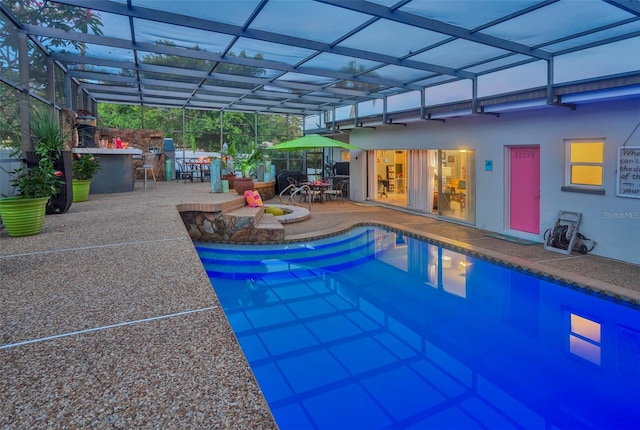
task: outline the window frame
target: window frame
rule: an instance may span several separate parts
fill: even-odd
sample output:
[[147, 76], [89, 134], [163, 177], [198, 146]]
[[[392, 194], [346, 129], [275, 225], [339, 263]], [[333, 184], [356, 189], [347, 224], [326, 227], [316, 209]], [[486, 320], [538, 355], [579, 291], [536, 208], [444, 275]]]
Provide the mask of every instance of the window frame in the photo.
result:
[[[590, 193], [599, 194], [604, 194], [605, 188], [605, 148], [606, 142], [604, 138], [582, 138], [578, 139], [565, 139], [564, 142], [565, 146], [564, 185], [561, 191], [569, 191]], [[602, 143], [602, 162], [571, 162], [571, 145], [578, 143]], [[572, 166], [599, 166], [601, 169], [600, 185], [576, 184], [572, 183]]]

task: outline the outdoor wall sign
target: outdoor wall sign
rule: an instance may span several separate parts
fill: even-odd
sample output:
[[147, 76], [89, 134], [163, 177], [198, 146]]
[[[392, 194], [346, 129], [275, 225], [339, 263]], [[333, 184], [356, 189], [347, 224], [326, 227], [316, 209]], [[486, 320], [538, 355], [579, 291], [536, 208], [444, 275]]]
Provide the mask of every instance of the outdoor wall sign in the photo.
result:
[[616, 195], [620, 197], [635, 198], [640, 199], [640, 146], [623, 146], [618, 148], [617, 179], [617, 186]]

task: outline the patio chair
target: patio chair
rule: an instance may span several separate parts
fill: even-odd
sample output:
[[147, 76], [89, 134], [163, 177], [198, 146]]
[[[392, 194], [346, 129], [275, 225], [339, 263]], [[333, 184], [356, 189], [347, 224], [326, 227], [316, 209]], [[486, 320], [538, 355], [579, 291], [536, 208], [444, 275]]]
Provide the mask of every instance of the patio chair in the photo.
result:
[[211, 175], [210, 164], [205, 164], [207, 165], [202, 165], [201, 168], [202, 179], [205, 180], [208, 178], [211, 180]]
[[289, 189], [290, 201], [294, 199], [296, 195], [298, 196], [300, 200], [303, 198], [302, 194], [305, 190], [301, 189], [300, 184], [295, 178], [291, 177], [286, 177], [287, 181], [289, 184], [288, 191]]
[[329, 199], [333, 197], [336, 201], [339, 199], [344, 202], [344, 198], [346, 193], [345, 190], [348, 183], [346, 180], [343, 180], [334, 185], [329, 189], [324, 192], [325, 196]]
[[176, 180], [182, 180], [185, 184], [187, 179], [193, 182], [193, 170], [182, 160], [175, 160], [178, 167], [176, 170]]
[[294, 184], [297, 188], [297, 195], [299, 195], [301, 199], [307, 202], [313, 203], [316, 199], [320, 199], [322, 196], [322, 192], [318, 189], [314, 189], [314, 184], [307, 182], [300, 182], [292, 178], [287, 178], [290, 183]]
[[309, 183], [298, 182], [295, 178], [291, 177], [286, 177], [289, 184], [290, 196], [290, 200], [293, 201], [297, 195], [300, 201], [308, 202], [311, 204], [314, 200], [314, 199], [320, 195], [320, 191], [311, 189]]
[[297, 180], [291, 177], [287, 177], [286, 179], [288, 184], [280, 193], [281, 199], [282, 201], [282, 194], [287, 193], [289, 197], [290, 202], [295, 203], [294, 200], [295, 195], [299, 193], [299, 188]]

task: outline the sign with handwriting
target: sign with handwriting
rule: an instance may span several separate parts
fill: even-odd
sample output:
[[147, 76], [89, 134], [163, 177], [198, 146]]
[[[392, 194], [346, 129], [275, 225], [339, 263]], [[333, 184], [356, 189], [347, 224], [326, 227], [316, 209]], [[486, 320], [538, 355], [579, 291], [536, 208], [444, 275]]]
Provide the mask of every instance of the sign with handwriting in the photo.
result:
[[640, 199], [640, 147], [636, 146], [632, 147], [626, 146], [618, 147], [618, 165], [617, 190], [616, 195], [621, 197], [636, 198]]

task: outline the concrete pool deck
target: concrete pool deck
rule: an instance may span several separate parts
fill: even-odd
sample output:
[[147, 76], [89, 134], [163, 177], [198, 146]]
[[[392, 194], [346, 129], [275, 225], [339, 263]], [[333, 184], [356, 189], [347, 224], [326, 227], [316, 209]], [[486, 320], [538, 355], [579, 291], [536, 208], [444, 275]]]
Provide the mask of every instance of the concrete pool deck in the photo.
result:
[[[273, 429], [277, 427], [230, 328], [176, 208], [178, 204], [210, 203], [226, 197], [210, 193], [210, 183], [160, 183], [158, 189], [143, 190], [139, 182], [132, 193], [91, 195], [88, 202], [74, 203], [67, 214], [46, 216], [44, 230], [40, 235], [13, 239], [0, 232], [0, 423], [3, 428], [230, 428]], [[603, 289], [636, 302], [640, 301], [640, 267], [592, 255], [564, 255], [543, 250], [542, 245], [524, 246], [485, 236], [485, 231], [390, 209], [347, 201], [314, 204], [308, 220], [284, 225], [286, 239], [298, 240], [341, 230], [365, 221], [399, 227], [413, 234], [445, 238], [460, 247], [478, 252], [598, 289]]]

